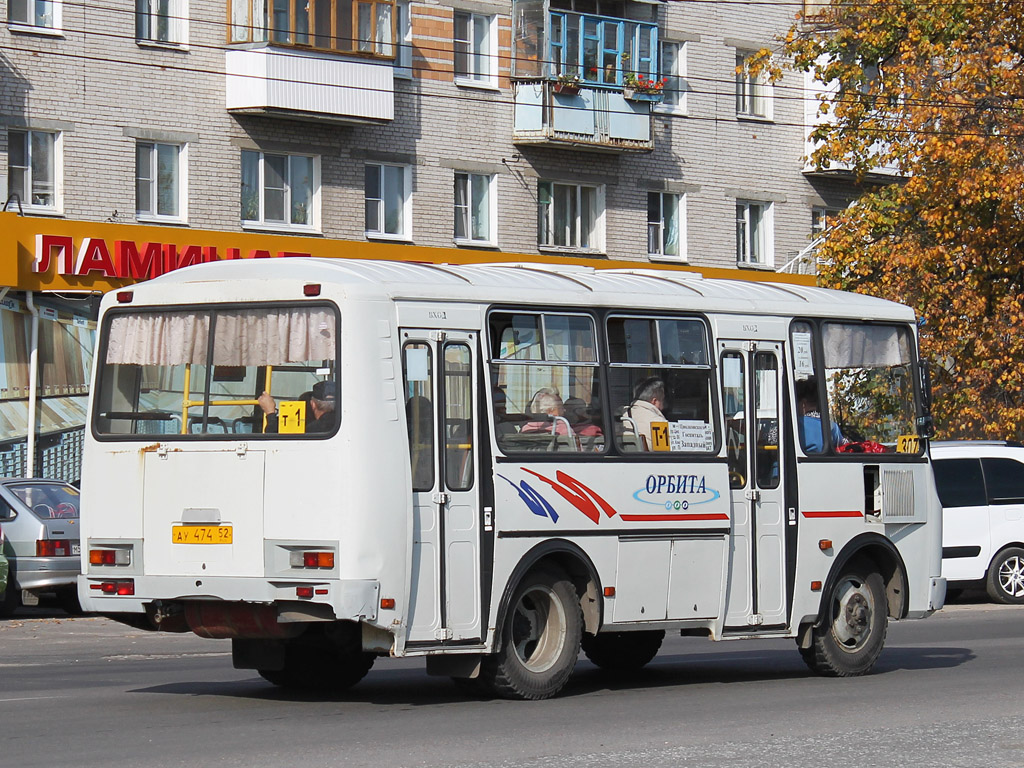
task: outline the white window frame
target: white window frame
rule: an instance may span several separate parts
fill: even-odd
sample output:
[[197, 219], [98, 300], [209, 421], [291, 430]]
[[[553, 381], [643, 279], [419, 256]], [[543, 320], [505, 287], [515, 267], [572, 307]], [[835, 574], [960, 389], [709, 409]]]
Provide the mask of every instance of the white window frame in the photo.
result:
[[[496, 245], [497, 214], [496, 193], [496, 175], [456, 171], [454, 177], [454, 197], [453, 202], [455, 223], [454, 230], [454, 242], [460, 245], [485, 246], [492, 247]], [[484, 188], [487, 223], [487, 232], [484, 238], [473, 238], [474, 225], [473, 192], [482, 186]], [[465, 184], [464, 204], [459, 204], [459, 192], [460, 180]], [[466, 236], [458, 236], [458, 227], [461, 218]]]
[[[605, 190], [603, 185], [570, 184], [549, 180], [539, 180], [538, 185], [538, 249], [570, 252], [603, 253], [605, 245]], [[567, 221], [567, 228], [564, 232], [566, 243], [557, 243], [554, 235], [557, 216], [557, 205], [567, 203], [574, 204], [575, 211], [571, 222]], [[593, 227], [589, 233], [584, 233], [582, 215], [584, 194], [592, 195]], [[543, 188], [546, 184], [549, 188], [547, 193], [550, 203], [544, 203], [545, 194]], [[584, 236], [588, 242], [584, 245]]]
[[399, 0], [395, 4], [397, 53], [394, 65], [394, 76], [406, 79], [412, 79], [412, 30], [410, 2], [406, 0]]
[[773, 87], [768, 81], [764, 72], [754, 77], [745, 69], [746, 63], [755, 52], [750, 51], [736, 50], [735, 57], [735, 89], [736, 113], [738, 117], [751, 119], [768, 120], [773, 120]]
[[736, 259], [738, 264], [747, 266], [770, 267], [774, 265], [774, 207], [771, 202], [737, 199], [735, 208], [736, 246]]
[[842, 213], [843, 209], [824, 206], [813, 206], [811, 213], [811, 241], [816, 240], [823, 236], [824, 233], [834, 218]]
[[[63, 133], [59, 131], [13, 128], [8, 130], [7, 140], [8, 144], [8, 182], [7, 197], [17, 194], [21, 202], [21, 209], [34, 214], [53, 215], [63, 215]], [[31, 198], [35, 180], [33, 176], [33, 134], [45, 134], [53, 137], [52, 148], [53, 155], [51, 163], [53, 177], [49, 180], [52, 187], [52, 205], [35, 204]], [[25, 143], [25, 166], [14, 166], [12, 162], [11, 149], [15, 135], [23, 135]], [[24, 172], [24, 186], [18, 190], [12, 189], [13, 168], [21, 168]]]
[[[497, 21], [495, 16], [459, 11], [455, 11], [453, 17], [453, 63], [455, 84], [462, 86], [497, 89], [498, 60], [497, 55]], [[461, 72], [458, 64], [460, 44], [464, 46], [469, 68], [478, 71]], [[467, 37], [462, 39], [458, 37], [459, 18], [468, 20]], [[486, 48], [480, 51], [481, 41]]]
[[[136, 40], [138, 44], [179, 48], [186, 47], [188, 40], [188, 0], [136, 0]], [[156, 29], [160, 18], [166, 18], [166, 33], [162, 34]]]
[[[136, 219], [142, 222], [169, 223], [183, 223], [187, 221], [188, 161], [187, 145], [168, 142], [143, 141], [136, 142]], [[159, 194], [160, 181], [158, 177], [158, 160], [160, 147], [169, 147], [177, 151], [177, 215], [162, 214], [156, 211]], [[144, 180], [149, 187], [150, 210], [142, 210], [139, 203], [138, 187]], [[140, 176], [139, 154], [142, 147], [148, 147], [148, 159], [147, 176]]]
[[[257, 210], [258, 218], [245, 218], [245, 200], [240, 201], [241, 207], [240, 216], [243, 229], [253, 229], [292, 232], [320, 232], [321, 185], [320, 180], [320, 156], [300, 153], [267, 153], [257, 150], [243, 150], [241, 155], [242, 177], [240, 181], [244, 184], [244, 171], [246, 154], [258, 156], [258, 183]], [[312, 170], [309, 219], [307, 224], [269, 220], [265, 219], [266, 189], [266, 160], [267, 156], [277, 158], [281, 157], [286, 158], [287, 178], [283, 179], [283, 206], [286, 213], [292, 210], [292, 158], [303, 158], [311, 160]]]
[[[45, 34], [58, 34], [62, 32], [62, 0], [43, 0], [39, 3], [35, 0], [8, 0], [8, 22], [9, 28], [15, 31], [41, 32]], [[16, 7], [24, 5], [25, 18], [15, 18]], [[41, 6], [49, 10], [41, 14], [37, 13]]]
[[[369, 162], [365, 164], [364, 179], [364, 234], [369, 239], [412, 241], [412, 165], [378, 162]], [[392, 190], [385, 188], [387, 176], [382, 170], [388, 167], [402, 169], [402, 195], [401, 216], [402, 222], [401, 231], [391, 232], [381, 229], [371, 229], [366, 214], [371, 205], [375, 206], [377, 221], [383, 224], [386, 220], [385, 201]], [[376, 169], [378, 188], [380, 192], [380, 197], [369, 197], [369, 190], [365, 186], [365, 177]]]
[[[661, 192], [648, 192], [647, 237], [649, 259], [660, 261], [687, 262], [686, 235], [686, 197], [683, 193]], [[665, 241], [666, 211], [674, 213], [676, 222], [677, 234], [676, 254], [669, 254], [665, 252]], [[659, 219], [654, 221], [651, 216], [651, 202], [652, 196], [657, 196]], [[657, 243], [656, 250], [651, 249], [652, 241]]]
[[[687, 93], [689, 89], [686, 79], [687, 69], [687, 63], [686, 59], [688, 48], [686, 42], [665, 40], [660, 42], [659, 65], [662, 69], [660, 78], [665, 80], [663, 101], [654, 106], [656, 111], [669, 114], [687, 114]], [[674, 55], [665, 55], [668, 49], [674, 50]]]

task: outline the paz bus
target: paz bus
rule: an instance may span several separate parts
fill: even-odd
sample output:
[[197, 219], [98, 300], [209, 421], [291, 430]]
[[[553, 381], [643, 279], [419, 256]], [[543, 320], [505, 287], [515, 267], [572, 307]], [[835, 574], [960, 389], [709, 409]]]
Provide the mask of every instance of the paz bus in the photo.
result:
[[231, 639], [233, 663], [281, 686], [343, 689], [360, 681], [378, 657], [424, 657], [426, 670], [502, 696], [532, 700], [554, 696], [566, 685], [581, 650], [601, 669], [637, 670], [654, 658], [667, 632], [720, 640], [791, 637], [811, 669], [828, 676], [863, 675], [880, 657], [889, 620], [926, 617], [943, 606], [940, 511], [927, 451], [930, 420], [926, 369], [918, 359], [915, 318], [910, 308], [875, 298], [801, 286], [703, 278], [695, 273], [543, 264], [446, 265], [331, 259], [229, 261], [193, 266], [106, 296], [103, 301], [83, 473], [81, 602], [85, 608], [140, 627]]

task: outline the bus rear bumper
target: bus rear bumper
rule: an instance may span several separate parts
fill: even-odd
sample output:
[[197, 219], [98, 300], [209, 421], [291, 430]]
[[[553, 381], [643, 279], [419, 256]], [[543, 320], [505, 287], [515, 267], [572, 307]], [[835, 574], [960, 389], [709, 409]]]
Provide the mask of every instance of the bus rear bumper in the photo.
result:
[[79, 597], [84, 611], [107, 614], [145, 613], [156, 605], [181, 605], [194, 602], [220, 602], [277, 605], [280, 622], [302, 621], [304, 615], [331, 619], [375, 622], [378, 614], [380, 586], [376, 580], [336, 580], [308, 581], [304, 580], [224, 577], [209, 577], [201, 579], [173, 576], [124, 576], [88, 574], [79, 577]]

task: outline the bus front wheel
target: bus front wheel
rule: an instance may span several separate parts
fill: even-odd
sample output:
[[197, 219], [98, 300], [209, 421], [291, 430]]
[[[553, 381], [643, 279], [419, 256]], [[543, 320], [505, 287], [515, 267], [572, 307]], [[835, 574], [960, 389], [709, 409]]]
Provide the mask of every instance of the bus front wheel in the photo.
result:
[[551, 698], [562, 689], [572, 673], [580, 648], [583, 624], [579, 598], [573, 584], [564, 572], [554, 567], [533, 570], [520, 582], [513, 595], [502, 626], [499, 652], [485, 659], [481, 672], [482, 682], [496, 694], [506, 698], [533, 700]]
[[887, 605], [884, 585], [881, 575], [862, 564], [846, 567], [832, 589], [823, 622], [813, 629], [809, 648], [801, 648], [801, 655], [812, 670], [821, 675], [833, 677], [846, 677], [863, 675], [871, 669], [881, 654], [887, 630]]

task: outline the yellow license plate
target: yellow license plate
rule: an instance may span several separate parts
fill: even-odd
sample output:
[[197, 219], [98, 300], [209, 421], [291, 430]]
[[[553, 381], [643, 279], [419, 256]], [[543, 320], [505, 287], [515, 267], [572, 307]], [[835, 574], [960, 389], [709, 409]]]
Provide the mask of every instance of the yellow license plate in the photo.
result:
[[186, 544], [231, 544], [233, 540], [233, 531], [232, 526], [190, 525], [174, 525], [172, 529], [172, 542]]

